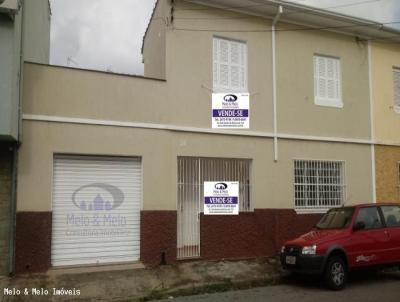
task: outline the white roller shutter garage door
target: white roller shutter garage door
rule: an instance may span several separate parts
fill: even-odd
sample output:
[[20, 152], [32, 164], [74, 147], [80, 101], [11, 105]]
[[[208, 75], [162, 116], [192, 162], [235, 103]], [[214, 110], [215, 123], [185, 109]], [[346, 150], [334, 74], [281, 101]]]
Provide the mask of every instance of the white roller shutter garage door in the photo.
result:
[[52, 266], [59, 266], [89, 264], [112, 263], [138, 261], [140, 253], [140, 213], [142, 202], [142, 175], [141, 160], [137, 158], [117, 158], [62, 156], [54, 157], [53, 179], [52, 240]]

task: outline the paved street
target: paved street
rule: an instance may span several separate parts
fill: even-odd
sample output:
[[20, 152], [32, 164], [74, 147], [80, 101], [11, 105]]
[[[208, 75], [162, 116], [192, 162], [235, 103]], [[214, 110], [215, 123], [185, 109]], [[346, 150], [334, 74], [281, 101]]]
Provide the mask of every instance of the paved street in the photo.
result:
[[325, 288], [321, 281], [315, 279], [311, 280], [289, 277], [281, 285], [250, 289], [251, 290], [233, 291], [224, 293], [210, 294], [195, 296], [183, 297], [172, 299], [162, 301], [171, 301], [182, 302], [186, 301], [203, 302], [229, 302], [233, 301], [240, 302], [263, 302], [268, 301], [291, 302], [313, 302], [317, 301], [328, 302], [345, 302], [349, 301], [354, 302], [375, 302], [379, 301], [390, 302], [398, 302], [400, 298], [400, 274], [389, 273], [376, 275], [364, 273], [353, 275], [350, 282], [345, 290], [337, 292], [330, 291]]

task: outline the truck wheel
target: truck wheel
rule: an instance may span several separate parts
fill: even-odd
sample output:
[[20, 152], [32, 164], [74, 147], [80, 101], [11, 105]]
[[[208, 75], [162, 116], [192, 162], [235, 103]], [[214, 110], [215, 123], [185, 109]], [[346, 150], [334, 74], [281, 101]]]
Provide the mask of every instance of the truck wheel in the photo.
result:
[[345, 263], [341, 257], [333, 256], [328, 259], [328, 260], [325, 271], [325, 280], [329, 288], [333, 290], [339, 290], [343, 289], [347, 280], [347, 267]]

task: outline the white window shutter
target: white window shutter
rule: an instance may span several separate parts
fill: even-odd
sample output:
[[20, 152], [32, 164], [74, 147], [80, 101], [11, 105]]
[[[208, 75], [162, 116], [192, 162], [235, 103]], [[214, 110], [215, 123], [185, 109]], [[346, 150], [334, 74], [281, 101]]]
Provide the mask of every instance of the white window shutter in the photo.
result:
[[236, 89], [240, 88], [240, 72], [239, 68], [240, 62], [240, 48], [238, 44], [239, 43], [231, 42], [230, 45], [230, 86], [232, 89]]
[[341, 93], [340, 70], [340, 61], [339, 59], [315, 55], [314, 58], [314, 84], [315, 102], [317, 105], [337, 107], [342, 107]]
[[236, 89], [240, 88], [240, 71], [238, 66], [231, 66], [230, 69], [231, 78], [230, 87], [234, 88], [232, 89]]
[[315, 69], [315, 75], [316, 91], [316, 95], [314, 95], [318, 98], [323, 99], [327, 97], [327, 86], [326, 77], [327, 79], [326, 70], [326, 62], [320, 57], [315, 57], [314, 61]]
[[221, 63], [229, 63], [229, 42], [225, 40], [220, 40], [220, 57], [219, 59]]
[[228, 64], [220, 64], [219, 82], [219, 86], [222, 88], [225, 88], [229, 86], [229, 68]]
[[247, 90], [247, 46], [243, 43], [241, 43], [241, 49], [240, 53], [241, 59], [241, 64], [240, 73], [241, 79], [240, 77], [241, 83], [241, 87], [243, 90]]
[[219, 49], [218, 40], [214, 39], [213, 42], [213, 83], [214, 87], [218, 86], [219, 80], [219, 70], [218, 57]]
[[394, 91], [394, 108], [395, 112], [400, 113], [400, 69], [393, 69], [393, 73]]
[[327, 98], [331, 99], [335, 99], [337, 94], [336, 93], [336, 82], [334, 66], [335, 64], [333, 60], [332, 59], [328, 59], [326, 60], [327, 66], [327, 70], [326, 68], [327, 76]]
[[247, 70], [246, 47], [245, 43], [238, 42], [219, 38], [213, 38], [213, 75], [214, 91], [247, 91]]
[[239, 65], [240, 63], [240, 51], [241, 51], [239, 43], [231, 42], [230, 47], [230, 56], [231, 62], [229, 62], [233, 65]]

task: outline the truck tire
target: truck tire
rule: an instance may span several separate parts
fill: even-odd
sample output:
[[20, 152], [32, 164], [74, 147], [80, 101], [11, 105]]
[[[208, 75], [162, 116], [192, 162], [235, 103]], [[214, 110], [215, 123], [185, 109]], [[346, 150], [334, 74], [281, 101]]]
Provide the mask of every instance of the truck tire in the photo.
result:
[[341, 257], [335, 256], [333, 256], [328, 259], [326, 266], [324, 276], [325, 274], [325, 280], [328, 287], [333, 290], [339, 290], [343, 289], [346, 283], [348, 275], [348, 270], [346, 265], [344, 261]]

